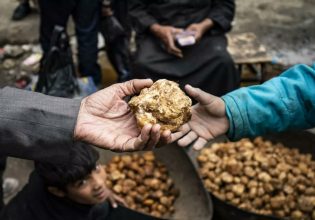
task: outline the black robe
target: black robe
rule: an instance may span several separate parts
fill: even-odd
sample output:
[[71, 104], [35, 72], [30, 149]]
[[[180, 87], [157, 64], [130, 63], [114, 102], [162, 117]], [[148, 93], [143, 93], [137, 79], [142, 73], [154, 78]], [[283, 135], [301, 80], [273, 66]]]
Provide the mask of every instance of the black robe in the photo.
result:
[[[78, 204], [66, 199], [57, 197], [50, 193], [46, 190], [43, 183], [41, 179], [36, 172], [33, 172], [30, 177], [29, 182], [18, 194], [17, 196], [12, 199], [9, 203], [3, 210], [0, 216], [0, 219], [7, 220], [64, 220], [68, 219], [79, 220], [96, 220], [106, 219], [109, 211], [109, 206], [107, 202], [100, 205], [95, 206], [85, 205]], [[98, 218], [95, 216], [99, 214]]]
[[[236, 70], [235, 65], [231, 57], [227, 51], [227, 41], [225, 35], [231, 28], [231, 23], [233, 19], [235, 7], [234, 0], [199, 0], [195, 1], [183, 0], [130, 0], [130, 15], [133, 19], [138, 34], [138, 51], [133, 64], [133, 72], [136, 78], [151, 78], [154, 80], [165, 78], [179, 82], [182, 88], [186, 84], [190, 84], [215, 95], [221, 96], [239, 87], [239, 75]], [[152, 24], [157, 23], [164, 25], [169, 25], [180, 28], [186, 28], [191, 24], [200, 22], [207, 18], [212, 19], [215, 24], [213, 28], [208, 31], [198, 43], [192, 46], [182, 48], [184, 58], [178, 58], [168, 53], [159, 39], [156, 38], [148, 29]]]
[[0, 214], [0, 219], [3, 220], [162, 220], [160, 219], [142, 214], [120, 206], [114, 210], [107, 202], [97, 205], [92, 206], [90, 205], [82, 205], [71, 201], [67, 199], [57, 197], [47, 191], [42, 180], [35, 171], [30, 176], [28, 184], [19, 192], [17, 196], [13, 198]]

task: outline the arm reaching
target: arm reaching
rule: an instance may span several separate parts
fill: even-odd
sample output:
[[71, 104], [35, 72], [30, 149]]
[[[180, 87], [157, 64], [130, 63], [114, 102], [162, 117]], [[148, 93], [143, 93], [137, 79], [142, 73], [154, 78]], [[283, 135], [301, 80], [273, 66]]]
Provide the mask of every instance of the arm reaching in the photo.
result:
[[221, 98], [213, 96], [190, 86], [186, 86], [186, 90], [189, 95], [196, 99], [199, 103], [192, 108], [192, 120], [181, 127], [180, 131], [172, 135], [172, 141], [178, 140], [179, 146], [187, 146], [193, 142], [194, 149], [201, 149], [209, 140], [226, 133], [230, 139], [235, 140], [245, 137], [261, 135], [272, 132], [279, 132], [291, 129], [307, 129], [315, 126], [315, 65], [311, 67], [304, 65], [298, 65], [291, 68], [278, 77], [272, 79], [261, 85], [238, 89], [226, 95]]
[[304, 65], [296, 65], [279, 76], [272, 79], [259, 86], [255, 86], [239, 89], [222, 97], [227, 106], [226, 110], [230, 123], [230, 128], [227, 136], [233, 140], [237, 140], [243, 137], [260, 135], [273, 132], [279, 132], [294, 129], [307, 129], [315, 126], [315, 65], [311, 67]]
[[127, 82], [111, 86], [81, 100], [77, 100], [54, 97], [32, 92], [10, 88], [0, 89], [0, 154], [3, 155], [41, 161], [52, 161], [62, 163], [69, 161], [71, 149], [74, 147], [74, 141], [83, 141], [107, 150], [122, 151], [152, 150], [157, 144], [163, 145], [170, 141], [170, 131], [165, 131], [160, 135], [160, 125], [147, 125], [140, 131], [137, 125], [136, 120], [124, 98], [137, 93], [142, 89], [153, 84], [152, 80], [133, 80]]
[[153, 149], [158, 143], [160, 141], [167, 143], [170, 138], [170, 131], [165, 131], [160, 136], [160, 125], [145, 125], [140, 132], [137, 124], [136, 119], [124, 98], [136, 94], [140, 92], [140, 90], [153, 84], [153, 80], [133, 80], [128, 82], [113, 85], [94, 94], [82, 100], [74, 135], [75, 139], [87, 142], [99, 147], [102, 148], [114, 151], [126, 151], [149, 150]]

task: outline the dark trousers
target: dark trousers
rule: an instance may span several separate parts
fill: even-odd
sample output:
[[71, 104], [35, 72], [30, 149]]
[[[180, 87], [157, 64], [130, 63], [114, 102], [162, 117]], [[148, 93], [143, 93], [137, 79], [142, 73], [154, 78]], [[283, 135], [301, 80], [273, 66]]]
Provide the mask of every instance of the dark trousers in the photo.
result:
[[78, 42], [78, 51], [79, 69], [81, 76], [92, 76], [96, 84], [101, 83], [101, 77], [100, 68], [97, 62], [98, 50], [97, 46], [98, 42], [98, 33], [100, 14], [100, 0], [39, 0], [41, 24], [40, 25], [40, 41], [42, 48], [46, 53], [49, 49], [52, 32], [55, 25], [66, 26], [70, 16], [72, 16], [75, 26], [76, 34]]
[[0, 157], [0, 212], [4, 206], [3, 190], [3, 186], [2, 188], [3, 182], [3, 176], [6, 166], [6, 157]]
[[132, 78], [130, 70], [130, 65], [129, 42], [131, 27], [130, 23], [130, 19], [128, 19], [128, 0], [112, 0], [111, 3], [113, 11], [115, 16], [126, 32], [126, 36], [121, 36], [117, 39], [111, 42], [106, 40], [106, 51], [109, 59], [111, 63], [115, 69], [118, 75], [118, 82], [121, 82], [129, 80]]

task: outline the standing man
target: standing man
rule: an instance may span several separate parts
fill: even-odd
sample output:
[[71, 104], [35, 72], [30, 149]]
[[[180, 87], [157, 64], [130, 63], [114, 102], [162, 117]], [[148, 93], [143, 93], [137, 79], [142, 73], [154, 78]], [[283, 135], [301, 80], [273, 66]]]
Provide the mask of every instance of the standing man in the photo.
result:
[[78, 42], [78, 51], [79, 69], [81, 76], [92, 76], [95, 83], [98, 86], [101, 82], [101, 75], [100, 68], [97, 62], [98, 54], [98, 33], [100, 14], [100, 0], [69, 0], [65, 1], [61, 0], [39, 0], [40, 14], [41, 21], [40, 26], [40, 42], [44, 53], [47, 53], [50, 47], [50, 40], [55, 25], [66, 27], [70, 16], [72, 16], [75, 25], [75, 29]]

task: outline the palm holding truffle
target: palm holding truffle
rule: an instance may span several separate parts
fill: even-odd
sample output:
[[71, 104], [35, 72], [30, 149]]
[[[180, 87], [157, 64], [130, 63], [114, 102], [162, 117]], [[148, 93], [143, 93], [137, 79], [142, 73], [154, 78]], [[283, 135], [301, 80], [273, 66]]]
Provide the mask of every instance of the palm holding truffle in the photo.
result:
[[143, 127], [140, 131], [137, 125], [136, 120], [127, 103], [123, 99], [127, 96], [134, 95], [140, 92], [143, 88], [151, 86], [153, 84], [152, 80], [133, 80], [127, 82], [113, 85], [94, 94], [82, 100], [74, 135], [75, 139], [87, 141], [99, 147], [101, 147], [115, 151], [124, 151], [149, 150], [156, 146], [158, 142], [166, 143], [169, 138], [169, 133], [164, 133], [160, 134], [160, 125], [153, 125], [149, 124]]

